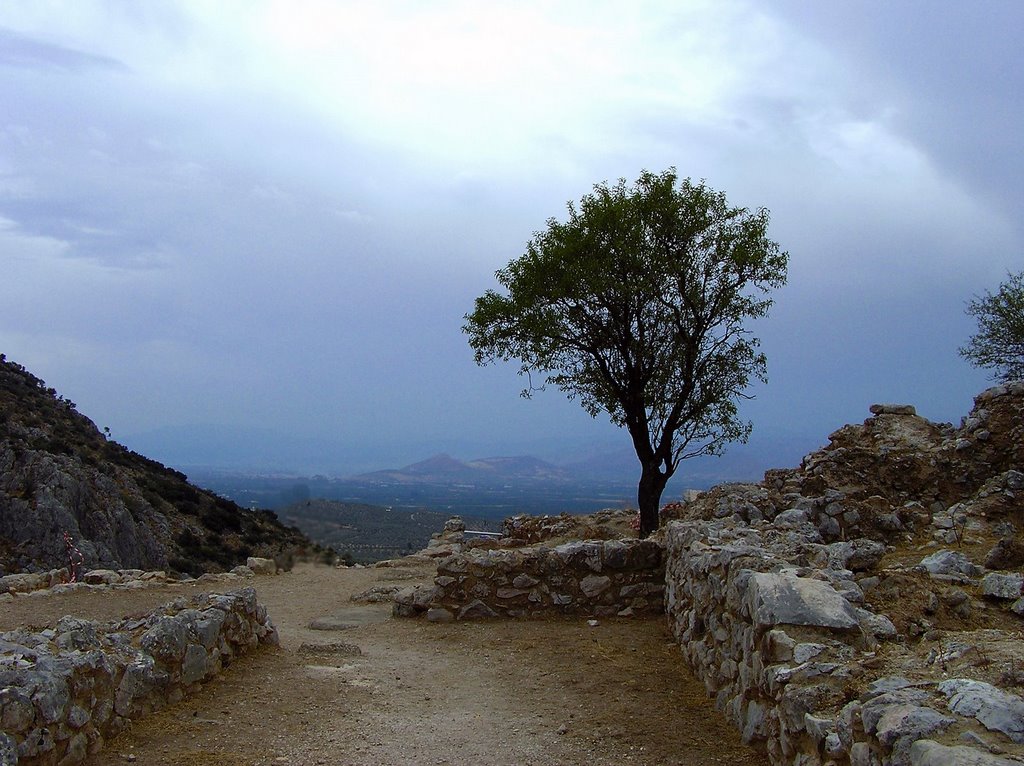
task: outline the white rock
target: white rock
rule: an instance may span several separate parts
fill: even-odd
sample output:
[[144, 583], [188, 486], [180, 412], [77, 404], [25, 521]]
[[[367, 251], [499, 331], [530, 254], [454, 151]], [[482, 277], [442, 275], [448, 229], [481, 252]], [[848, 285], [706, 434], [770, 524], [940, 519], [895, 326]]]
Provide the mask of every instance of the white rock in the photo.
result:
[[257, 575], [277, 575], [277, 566], [273, 559], [257, 557], [248, 557], [245, 565]]

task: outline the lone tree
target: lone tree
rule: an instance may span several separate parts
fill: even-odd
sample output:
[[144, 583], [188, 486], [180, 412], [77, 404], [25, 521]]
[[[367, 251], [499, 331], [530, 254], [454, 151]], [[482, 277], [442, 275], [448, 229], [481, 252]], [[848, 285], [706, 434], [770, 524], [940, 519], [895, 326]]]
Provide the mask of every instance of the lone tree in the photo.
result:
[[737, 405], [752, 377], [765, 380], [765, 358], [744, 323], [766, 315], [772, 303], [764, 294], [785, 284], [788, 255], [766, 236], [768, 211], [729, 207], [725, 196], [687, 178], [679, 182], [674, 167], [660, 174], [643, 172], [634, 185], [600, 183], [577, 204], [568, 203], [568, 221], [548, 220], [546, 229], [535, 234], [524, 253], [495, 274], [507, 295], [488, 290], [476, 303], [464, 326], [478, 364], [516, 359], [530, 382], [522, 395], [531, 396], [535, 371], [580, 403], [593, 416], [604, 410], [615, 424], [627, 428], [642, 467], [637, 493], [641, 538], [658, 529], [660, 499], [667, 482], [684, 458], [721, 454], [727, 442], [746, 441], [752, 426], [738, 418]]
[[958, 352], [973, 365], [994, 370], [990, 377], [1004, 381], [1024, 378], [1024, 271], [1016, 274], [1009, 274], [1007, 281], [1001, 283], [996, 294], [986, 292], [982, 297], [976, 297], [967, 303], [966, 312], [977, 320], [979, 330]]

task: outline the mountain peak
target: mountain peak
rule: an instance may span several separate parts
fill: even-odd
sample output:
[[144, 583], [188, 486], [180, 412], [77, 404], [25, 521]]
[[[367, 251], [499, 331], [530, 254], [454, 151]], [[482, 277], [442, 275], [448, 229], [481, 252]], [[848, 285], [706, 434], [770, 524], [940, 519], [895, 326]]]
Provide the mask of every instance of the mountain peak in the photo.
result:
[[452, 457], [446, 453], [440, 453], [431, 457], [400, 469], [404, 473], [429, 475], [448, 474], [460, 474], [473, 470], [470, 466]]

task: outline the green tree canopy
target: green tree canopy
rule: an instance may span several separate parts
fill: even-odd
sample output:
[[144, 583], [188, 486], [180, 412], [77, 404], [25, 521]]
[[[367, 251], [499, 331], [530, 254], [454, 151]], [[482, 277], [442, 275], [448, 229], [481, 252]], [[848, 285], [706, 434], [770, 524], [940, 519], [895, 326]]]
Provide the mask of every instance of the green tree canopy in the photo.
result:
[[967, 303], [966, 313], [974, 317], [978, 325], [978, 332], [970, 338], [967, 344], [959, 349], [959, 353], [975, 366], [992, 370], [991, 377], [1000, 380], [1024, 379], [1024, 271], [1016, 274], [1010, 274], [995, 293], [986, 292], [983, 296], [976, 297]]
[[576, 399], [593, 416], [606, 411], [613, 423], [627, 428], [641, 465], [638, 493], [642, 537], [657, 529], [661, 493], [682, 460], [700, 455], [719, 455], [727, 442], [746, 440], [752, 426], [738, 417], [737, 404], [753, 377], [765, 381], [765, 358], [745, 324], [767, 314], [772, 302], [765, 294], [785, 284], [788, 255], [767, 237], [768, 211], [729, 207], [724, 195], [689, 179], [679, 180], [674, 168], [657, 175], [644, 171], [635, 183], [599, 184], [577, 204], [569, 203], [567, 221], [548, 220], [546, 229], [533, 235], [524, 253], [495, 274], [505, 293], [488, 290], [476, 303], [464, 326], [478, 364], [517, 359], [530, 382], [523, 395], [532, 394], [534, 373]]

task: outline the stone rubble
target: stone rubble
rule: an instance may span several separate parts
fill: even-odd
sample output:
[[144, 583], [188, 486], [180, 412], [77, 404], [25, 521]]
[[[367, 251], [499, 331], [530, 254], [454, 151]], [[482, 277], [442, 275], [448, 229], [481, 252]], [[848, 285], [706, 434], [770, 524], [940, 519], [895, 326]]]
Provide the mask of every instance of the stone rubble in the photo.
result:
[[134, 719], [178, 701], [204, 681], [216, 675], [237, 656], [261, 644], [278, 645], [278, 635], [264, 607], [257, 602], [255, 590], [249, 587], [225, 595], [205, 594], [179, 598], [143, 618], [102, 624], [64, 616], [55, 627], [35, 633], [22, 629], [0, 634], [0, 765], [29, 764], [76, 764], [98, 751]]

